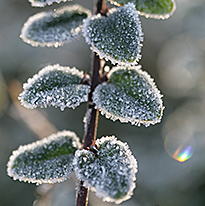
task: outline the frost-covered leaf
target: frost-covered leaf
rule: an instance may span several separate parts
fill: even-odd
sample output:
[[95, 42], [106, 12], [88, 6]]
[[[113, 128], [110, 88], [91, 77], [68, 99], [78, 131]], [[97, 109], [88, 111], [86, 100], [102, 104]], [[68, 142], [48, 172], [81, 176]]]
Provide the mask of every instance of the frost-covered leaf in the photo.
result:
[[37, 184], [62, 182], [69, 178], [69, 176], [73, 171], [73, 160], [75, 151], [81, 147], [79, 139], [74, 132], [66, 131], [62, 131], [41, 140], [24, 146], [19, 146], [18, 150], [14, 151], [7, 165], [7, 172], [9, 176], [13, 177], [14, 180], [18, 179], [20, 181], [35, 183]]
[[104, 83], [97, 86], [93, 94], [93, 101], [98, 109], [108, 118], [110, 118], [114, 121], [118, 119], [122, 122], [128, 122], [128, 120], [132, 124], [140, 126], [140, 122], [146, 126], [149, 126], [150, 124], [154, 124], [161, 121], [162, 116], [164, 107], [163, 106], [161, 97], [159, 90], [157, 89], [153, 80], [148, 74], [140, 69], [140, 66], [134, 66], [129, 68], [123, 67], [114, 67], [108, 75], [109, 81], [108, 83]]
[[54, 3], [58, 3], [62, 2], [73, 1], [71, 0], [29, 0], [29, 1], [33, 7], [45, 7], [46, 5], [50, 5]]
[[38, 74], [34, 75], [33, 78], [28, 79], [28, 83], [24, 83], [23, 87], [24, 91], [19, 95], [19, 99], [24, 107], [31, 109], [38, 107], [42, 107], [41, 108], [49, 106], [60, 107], [61, 110], [64, 110], [66, 107], [75, 109], [73, 108], [78, 107], [80, 103], [88, 101], [88, 94], [90, 91], [90, 86], [86, 85], [82, 85], [81, 83], [83, 76], [83, 72], [81, 72], [75, 68], [64, 67], [57, 64], [55, 65], [51, 65], [47, 66], [41, 70]]
[[131, 2], [135, 4], [136, 8], [139, 12], [139, 14], [144, 16], [148, 18], [164, 19], [168, 18], [172, 15], [176, 8], [176, 5], [175, 0], [109, 0], [111, 3], [116, 4], [119, 6], [121, 5], [121, 6], [128, 3], [129, 2]]
[[88, 150], [77, 150], [75, 154], [74, 162], [75, 172], [77, 177], [85, 182], [85, 186], [91, 186], [91, 189], [96, 192], [96, 195], [106, 201], [110, 202], [114, 202], [118, 204], [130, 198], [133, 193], [135, 187], [135, 183], [137, 170], [137, 162], [130, 150], [127, 143], [122, 143], [113, 136], [111, 137], [103, 137], [97, 140], [96, 144], [98, 147], [98, 151], [96, 155], [92, 152]]
[[86, 19], [84, 22], [82, 30], [87, 43], [91, 45], [91, 49], [97, 53], [100, 57], [110, 61], [114, 64], [116, 63], [125, 65], [136, 64], [141, 57], [140, 55], [143, 37], [141, 36], [143, 35], [140, 21], [138, 17], [138, 13], [135, 8], [134, 4], [130, 3], [126, 5], [117, 9], [113, 9], [109, 11], [108, 18], [100, 15], [96, 15]]
[[70, 42], [74, 39], [78, 38], [81, 34], [81, 26], [85, 18], [91, 16], [91, 12], [84, 8], [79, 5], [73, 5], [71, 6], [67, 6], [48, 12], [44, 12], [38, 13], [28, 19], [24, 25], [21, 32], [21, 37], [23, 41], [34, 46], [39, 46], [43, 47], [46, 46], [50, 47], [54, 46], [56, 47], [61, 46], [66, 43]]

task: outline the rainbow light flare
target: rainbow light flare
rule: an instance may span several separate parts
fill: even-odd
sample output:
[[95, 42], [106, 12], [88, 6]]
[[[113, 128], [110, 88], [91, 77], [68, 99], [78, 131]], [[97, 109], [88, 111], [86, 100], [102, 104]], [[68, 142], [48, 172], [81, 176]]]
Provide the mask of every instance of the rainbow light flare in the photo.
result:
[[187, 160], [192, 157], [193, 153], [192, 146], [189, 146], [184, 149], [182, 149], [181, 145], [175, 152], [172, 157], [176, 160], [180, 162], [183, 162]]
[[164, 143], [164, 148], [165, 146], [166, 151], [170, 157], [180, 162], [184, 162], [191, 158], [194, 152], [196, 143], [194, 138], [193, 133], [185, 132], [182, 130], [178, 129], [171, 132], [166, 136]]

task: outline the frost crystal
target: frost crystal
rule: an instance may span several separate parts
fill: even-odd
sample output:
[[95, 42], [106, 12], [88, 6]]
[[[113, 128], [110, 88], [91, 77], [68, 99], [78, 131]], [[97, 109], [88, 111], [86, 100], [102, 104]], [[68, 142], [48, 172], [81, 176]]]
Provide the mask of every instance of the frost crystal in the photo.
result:
[[45, 7], [46, 5], [50, 5], [54, 3], [54, 2], [57, 3], [71, 1], [73, 0], [29, 0], [29, 1], [33, 7]]
[[154, 124], [161, 121], [162, 114], [164, 109], [160, 93], [152, 79], [148, 74], [140, 69], [140, 66], [134, 66], [129, 68], [119, 67], [114, 67], [108, 75], [109, 83], [104, 83], [97, 86], [93, 94], [93, 101], [96, 105], [96, 108], [100, 110], [107, 118], [110, 118], [114, 121], [118, 119], [122, 122], [128, 122], [128, 120], [132, 124], [140, 126], [141, 123], [147, 126]]
[[99, 15], [95, 15], [91, 17], [84, 20], [82, 31], [87, 43], [91, 45], [91, 49], [97, 53], [101, 58], [105, 58], [106, 60], [110, 60], [113, 64], [117, 63], [125, 65], [136, 64], [142, 56], [140, 55], [143, 37], [141, 36], [143, 35], [140, 21], [138, 17], [138, 13], [135, 8], [134, 4], [129, 3], [123, 7], [116, 9], [111, 9], [107, 17]]
[[130, 2], [134, 3], [136, 8], [139, 12], [139, 14], [145, 16], [146, 18], [165, 19], [169, 18], [174, 12], [176, 9], [176, 5], [175, 0], [135, 0], [109, 0], [111, 3], [120, 6], [121, 4], [121, 6]]
[[73, 163], [75, 168], [75, 172], [77, 177], [85, 182], [85, 186], [91, 186], [91, 189], [96, 192], [96, 195], [106, 201], [110, 202], [114, 202], [118, 204], [130, 198], [136, 185], [135, 184], [137, 169], [137, 162], [130, 150], [127, 143], [123, 143], [115, 138], [114, 135], [110, 137], [103, 137], [97, 140], [96, 144], [98, 147], [98, 152], [96, 155], [92, 152], [88, 150], [76, 150], [75, 157]]
[[29, 182], [38, 184], [47, 183], [53, 183], [62, 182], [68, 179], [70, 174], [73, 172], [73, 160], [75, 151], [81, 147], [79, 139], [74, 132], [68, 131], [62, 131], [41, 140], [24, 146], [19, 146], [18, 150], [14, 151], [7, 165], [7, 172], [9, 176], [13, 177], [14, 180], [18, 179], [20, 181]]
[[83, 72], [81, 72], [75, 68], [65, 67], [61, 66], [57, 64], [52, 66], [50, 65], [42, 69], [39, 73], [35, 75], [30, 79], [28, 79], [28, 83], [25, 83], [23, 86], [24, 91], [20, 94], [19, 99], [24, 107], [31, 109], [38, 107], [42, 107], [41, 108], [49, 106], [60, 107], [61, 110], [64, 110], [66, 107], [75, 109], [74, 108], [82, 102], [86, 102], [88, 99], [88, 94], [90, 91], [90, 86], [80, 84], [83, 77]]
[[34, 46], [39, 46], [43, 47], [45, 46], [52, 47], [52, 46], [56, 47], [61, 46], [66, 43], [70, 42], [74, 39], [79, 37], [81, 34], [81, 25], [84, 19], [91, 15], [90, 11], [84, 8], [79, 5], [73, 5], [71, 6], [67, 6], [48, 12], [44, 12], [38, 13], [28, 19], [24, 25], [21, 32], [21, 37], [23, 41]]
[[92, 109], [88, 109], [85, 115], [83, 120], [84, 124], [84, 133], [87, 134], [88, 128], [88, 124], [90, 121], [91, 117]]

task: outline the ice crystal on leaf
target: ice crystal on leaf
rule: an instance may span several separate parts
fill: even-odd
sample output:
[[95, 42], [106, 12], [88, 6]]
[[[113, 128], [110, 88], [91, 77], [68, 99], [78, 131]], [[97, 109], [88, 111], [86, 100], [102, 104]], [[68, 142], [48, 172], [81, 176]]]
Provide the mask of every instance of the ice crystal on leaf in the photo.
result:
[[96, 144], [98, 147], [98, 151], [96, 155], [92, 152], [88, 150], [77, 150], [75, 154], [74, 162], [75, 172], [78, 178], [79, 179], [84, 181], [86, 186], [91, 186], [91, 189], [96, 192], [96, 195], [106, 201], [110, 202], [114, 202], [118, 204], [130, 198], [133, 193], [135, 187], [135, 183], [137, 170], [137, 162], [130, 150], [127, 144], [122, 142], [118, 140], [113, 136], [109, 137], [103, 137], [97, 140]]
[[14, 180], [18, 179], [20, 181], [35, 183], [37, 184], [62, 182], [69, 178], [69, 176], [73, 171], [73, 160], [75, 151], [81, 147], [79, 139], [74, 132], [66, 131], [62, 131], [41, 140], [24, 146], [19, 146], [18, 150], [14, 151], [7, 165], [7, 171], [9, 176], [13, 177]]
[[34, 46], [39, 46], [43, 47], [46, 46], [50, 47], [54, 46], [56, 47], [61, 46], [66, 43], [70, 42], [75, 39], [81, 35], [81, 25], [84, 19], [91, 15], [90, 11], [84, 8], [79, 5], [74, 5], [70, 6], [66, 6], [49, 12], [44, 12], [38, 13], [28, 19], [24, 25], [21, 32], [21, 37], [23, 41]]
[[135, 66], [127, 68], [118, 66], [112, 69], [108, 76], [109, 82], [106, 82], [97, 86], [93, 94], [93, 101], [98, 109], [108, 118], [110, 118], [114, 121], [118, 119], [122, 122], [130, 122], [133, 124], [140, 126], [140, 122], [146, 126], [149, 126], [150, 124], [154, 124], [161, 121], [161, 119], [164, 107], [163, 106], [161, 96], [159, 90], [157, 89], [153, 80], [146, 72], [141, 70], [139, 66]]
[[95, 15], [91, 17], [84, 20], [82, 31], [87, 43], [91, 45], [91, 49], [97, 53], [100, 57], [109, 60], [114, 64], [116, 63], [125, 65], [136, 64], [141, 57], [140, 52], [141, 52], [142, 40], [143, 40], [142, 35], [143, 35], [140, 21], [138, 17], [138, 13], [135, 8], [134, 4], [130, 3], [126, 5], [117, 9], [111, 9], [107, 17], [99, 15]]
[[166, 19], [170, 17], [174, 12], [176, 8], [176, 5], [175, 0], [108, 0], [112, 3], [119, 6], [121, 5], [121, 6], [126, 4], [130, 2], [134, 3], [136, 8], [139, 12], [139, 14], [144, 16], [148, 18], [162, 19]]
[[36, 7], [45, 7], [46, 5], [50, 5], [54, 3], [54, 2], [57, 3], [71, 1], [73, 0], [29, 0], [29, 1], [31, 4], [31, 6]]
[[60, 107], [61, 110], [64, 110], [66, 107], [75, 109], [73, 108], [77, 107], [81, 102], [86, 102], [88, 99], [88, 94], [90, 91], [90, 86], [86, 85], [82, 85], [81, 83], [83, 76], [83, 72], [81, 72], [75, 68], [65, 67], [61, 66], [57, 64], [55, 65], [50, 65], [44, 68], [37, 74], [33, 76], [33, 78], [28, 79], [28, 83], [25, 83], [23, 86], [24, 91], [18, 96], [20, 100], [22, 105], [27, 108], [32, 109], [38, 107], [45, 107], [49, 106]]

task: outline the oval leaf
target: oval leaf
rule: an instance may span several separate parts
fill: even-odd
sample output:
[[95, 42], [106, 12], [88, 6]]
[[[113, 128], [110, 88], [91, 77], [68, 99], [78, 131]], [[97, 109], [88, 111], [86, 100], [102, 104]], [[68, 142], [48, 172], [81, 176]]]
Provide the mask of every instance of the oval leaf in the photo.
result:
[[142, 44], [141, 43], [143, 39], [142, 36], [143, 35], [140, 21], [138, 17], [138, 13], [135, 8], [134, 4], [128, 4], [123, 7], [117, 8], [119, 9], [114, 9], [110, 10], [108, 17], [100, 16], [102, 15], [92, 16], [91, 18], [87, 18], [84, 22], [82, 31], [87, 43], [91, 45], [91, 49], [97, 53], [100, 57], [110, 61], [114, 64], [116, 63], [126, 65], [135, 64], [141, 57], [140, 53]]
[[97, 86], [93, 94], [93, 101], [96, 105], [96, 108], [100, 110], [107, 118], [110, 118], [114, 121], [118, 119], [122, 122], [131, 122], [132, 124], [140, 126], [140, 122], [146, 126], [149, 126], [150, 124], [154, 124], [161, 121], [162, 116], [164, 107], [163, 106], [161, 96], [159, 91], [156, 87], [154, 83], [152, 78], [145, 72], [140, 69], [140, 66], [136, 67], [137, 66], [128, 68], [120, 67], [114, 67], [109, 74], [109, 83], [104, 83]]
[[54, 46], [56, 47], [61, 46], [66, 43], [70, 42], [74, 39], [79, 37], [81, 34], [81, 25], [84, 19], [91, 15], [90, 11], [84, 8], [79, 5], [74, 5], [70, 6], [66, 6], [49, 12], [42, 12], [30, 17], [24, 25], [21, 32], [21, 37], [23, 41], [34, 46], [39, 46], [43, 47], [45, 46], [50, 47]]
[[146, 18], [165, 19], [169, 18], [174, 12], [176, 9], [176, 5], [175, 0], [133, 0], [109, 0], [111, 3], [116, 4], [119, 6], [121, 5], [121, 6], [130, 2], [134, 3], [136, 8], [139, 12], [139, 14], [145, 16]]
[[59, 132], [41, 140], [24, 146], [19, 146], [18, 150], [14, 151], [7, 165], [7, 172], [9, 176], [13, 177], [14, 180], [18, 179], [20, 181], [35, 183], [37, 184], [62, 182], [68, 179], [70, 174], [73, 172], [73, 160], [75, 151], [81, 147], [79, 139], [74, 132], [66, 131], [62, 131], [64, 132]]
[[60, 107], [61, 110], [64, 110], [66, 107], [75, 109], [73, 108], [77, 107], [82, 102], [88, 102], [88, 94], [90, 91], [90, 86], [86, 85], [82, 85], [81, 83], [83, 76], [83, 72], [81, 72], [75, 68], [65, 67], [60, 66], [57, 64], [52, 66], [50, 65], [44, 68], [37, 74], [33, 76], [33, 78], [28, 79], [28, 83], [25, 83], [23, 86], [24, 91], [19, 95], [19, 99], [24, 107], [31, 109], [38, 107], [42, 107], [41, 108], [49, 106]]
[[130, 198], [136, 185], [135, 184], [137, 169], [137, 162], [126, 143], [122, 143], [113, 136], [111, 137], [103, 137], [95, 142], [98, 147], [98, 151], [96, 155], [92, 152], [88, 150], [77, 150], [75, 154], [74, 164], [77, 177], [85, 182], [85, 186], [91, 186], [91, 189], [96, 192], [96, 195], [106, 201], [110, 202], [114, 202], [118, 204]]

